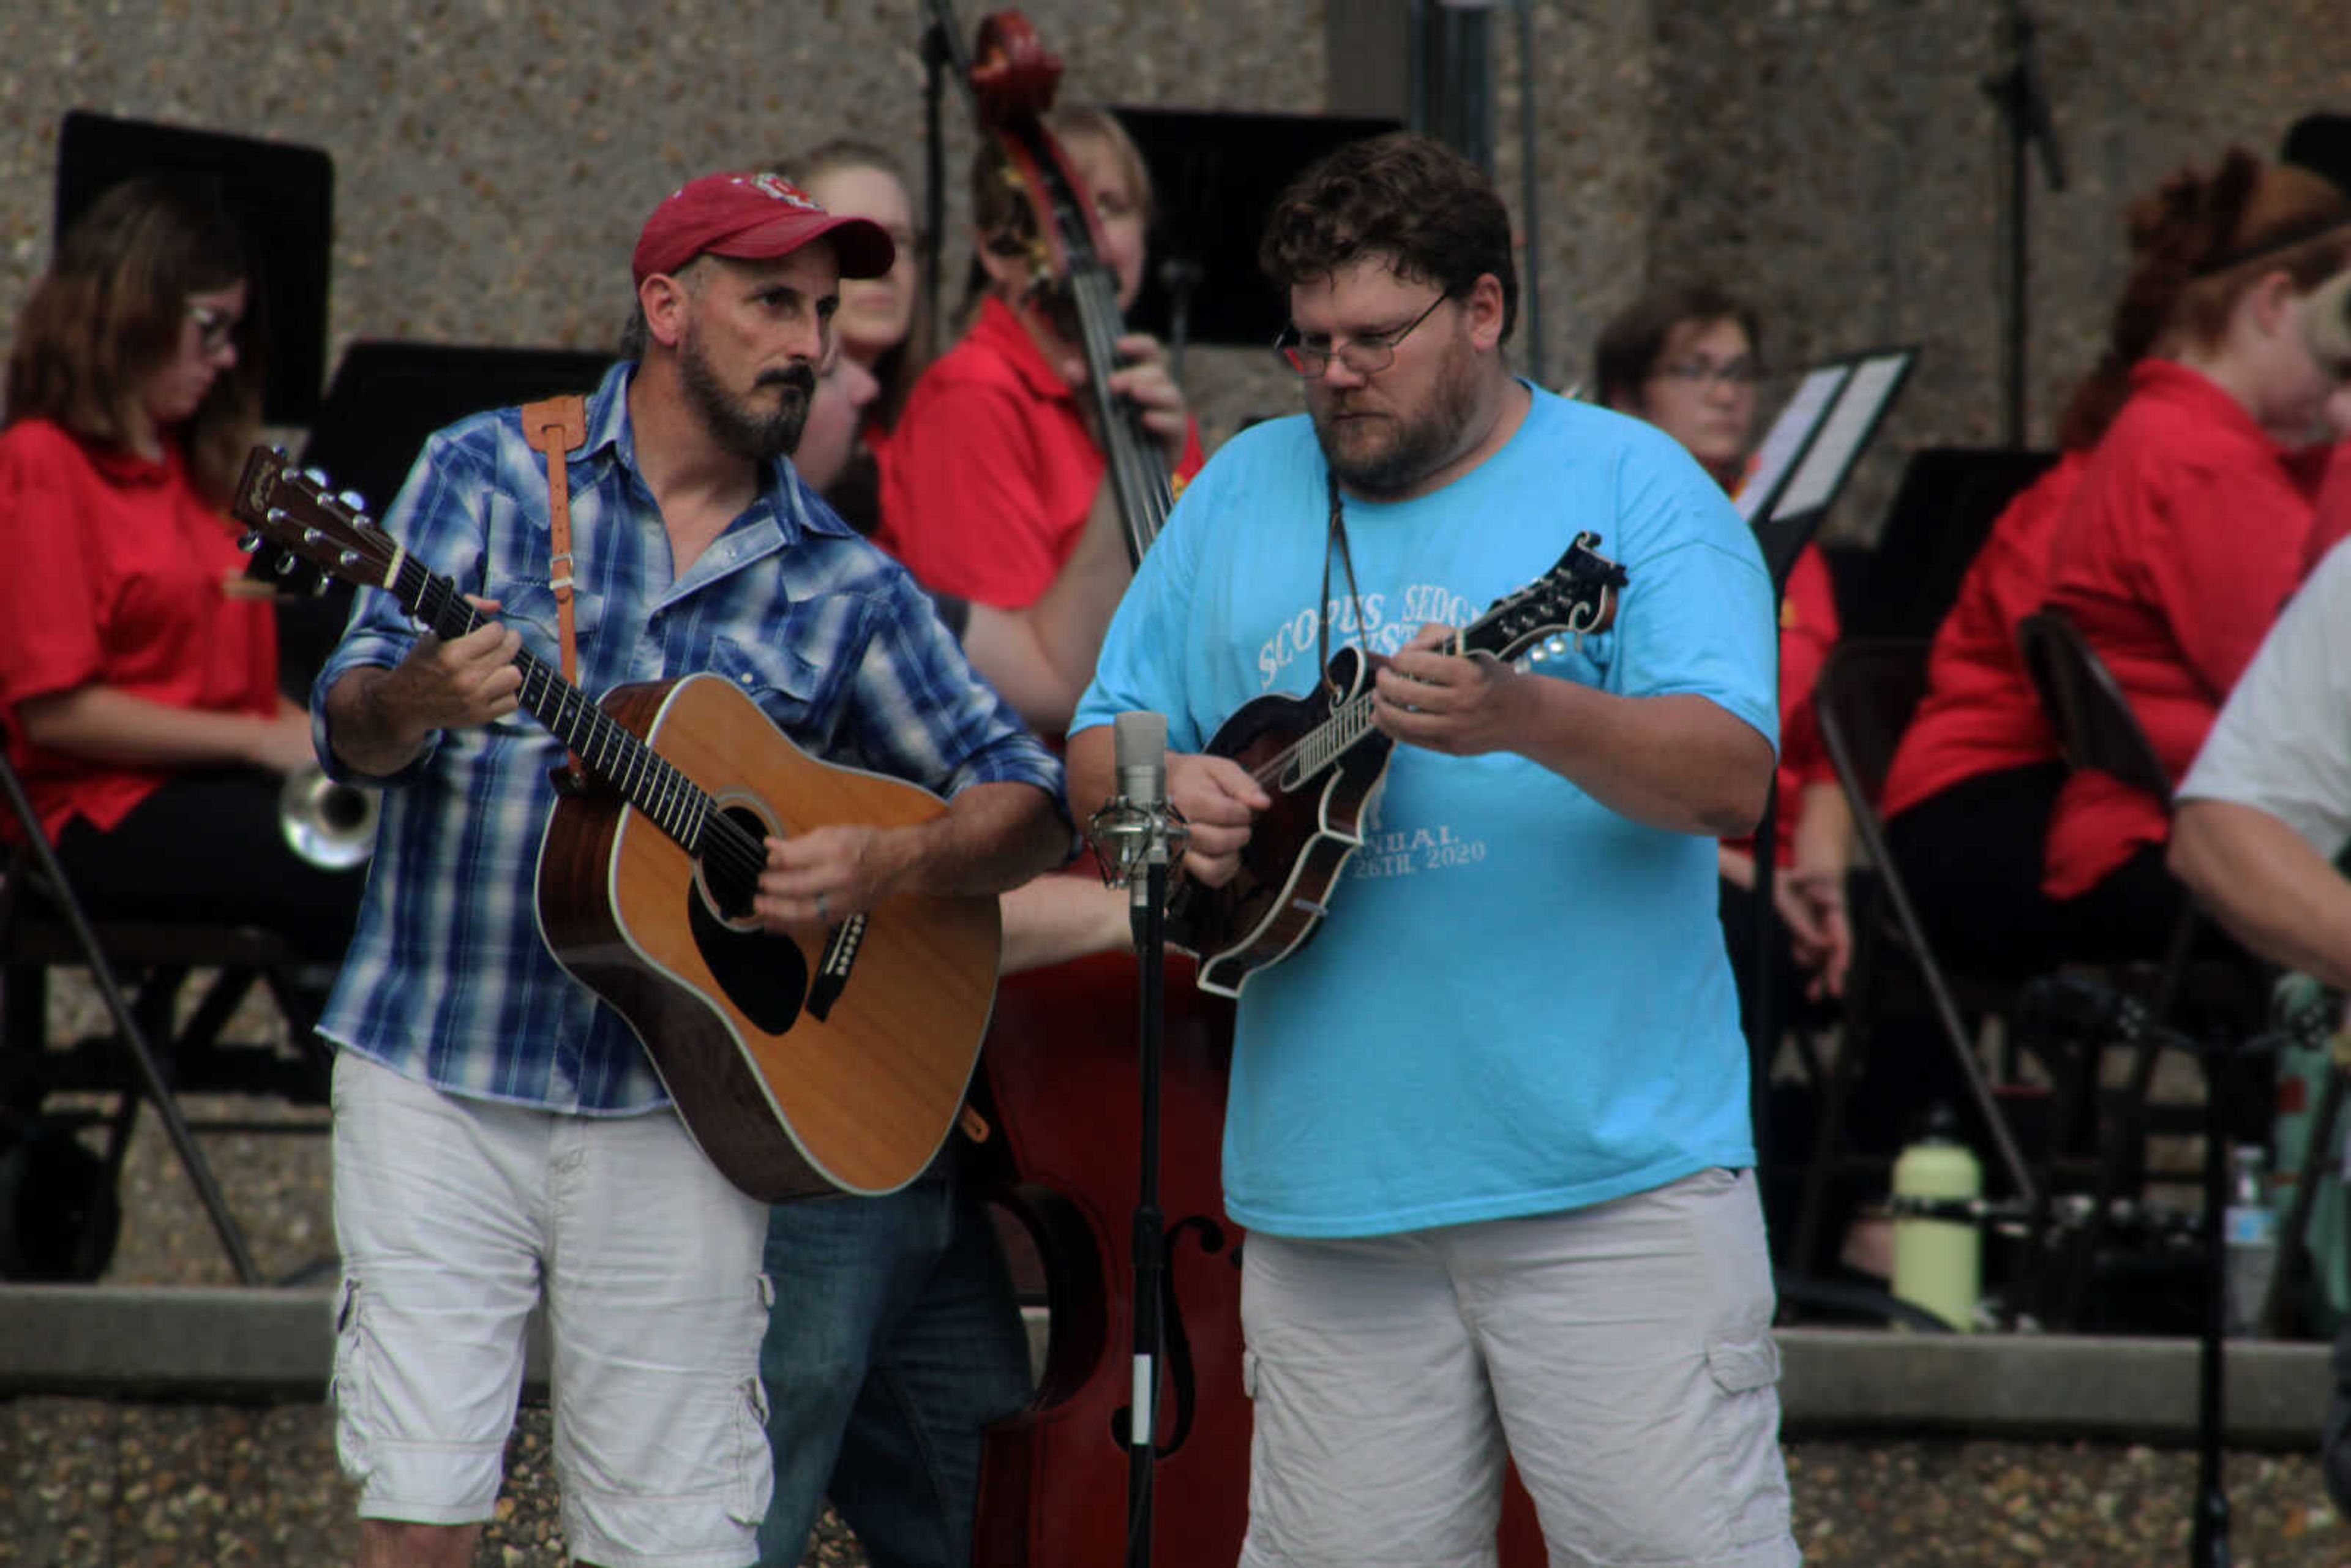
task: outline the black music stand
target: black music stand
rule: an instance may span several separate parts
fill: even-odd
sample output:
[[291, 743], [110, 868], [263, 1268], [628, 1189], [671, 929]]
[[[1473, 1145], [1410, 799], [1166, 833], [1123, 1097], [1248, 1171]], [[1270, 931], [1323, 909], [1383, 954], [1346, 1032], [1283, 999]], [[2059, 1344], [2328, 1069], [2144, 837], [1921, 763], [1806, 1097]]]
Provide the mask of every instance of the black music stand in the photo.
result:
[[248, 313], [267, 335], [263, 414], [266, 423], [305, 424], [318, 410], [324, 371], [332, 225], [333, 161], [322, 149], [111, 117], [78, 109], [66, 114], [60, 131], [55, 199], [57, 234], [110, 186], [136, 176], [155, 176], [212, 197], [227, 212], [244, 235], [252, 283]]
[[1286, 184], [1322, 156], [1350, 142], [1400, 129], [1400, 122], [1387, 119], [1120, 107], [1112, 110], [1142, 152], [1155, 199], [1149, 267], [1129, 320], [1134, 328], [1160, 336], [1177, 367], [1186, 342], [1244, 347], [1267, 347], [1288, 322], [1288, 305], [1257, 268], [1257, 248], [1269, 213]]
[[[354, 491], [375, 516], [390, 506], [430, 434], [470, 413], [563, 392], [593, 391], [613, 356], [580, 350], [466, 346], [361, 340], [347, 349], [299, 456], [301, 464], [326, 473], [338, 491]], [[306, 697], [308, 685], [340, 633], [352, 592], [346, 584], [324, 583], [317, 569], [305, 565], [280, 573], [277, 559], [256, 561], [256, 575], [269, 574], [283, 589], [278, 601], [281, 682], [298, 701]]]
[[1850, 606], [1839, 606], [1844, 634], [1871, 637], [1931, 637], [1954, 601], [1961, 581], [2001, 513], [2015, 496], [2039, 478], [2057, 460], [2054, 452], [2025, 449], [1940, 447], [1918, 450], [1910, 456], [1863, 574], [1864, 590]]
[[[1794, 562], [1817, 529], [1902, 387], [1917, 355], [1915, 346], [1870, 350], [1830, 361], [1807, 373], [1758, 451], [1758, 467], [1739, 497], [1738, 508], [1754, 531], [1770, 576], [1774, 608], [1779, 605]], [[1754, 838], [1753, 916], [1747, 953], [1751, 1124], [1758, 1142], [1758, 1168], [1764, 1164], [1770, 1068], [1779, 1039], [1779, 1011], [1774, 984], [1774, 897], [1780, 809], [1776, 770]]]

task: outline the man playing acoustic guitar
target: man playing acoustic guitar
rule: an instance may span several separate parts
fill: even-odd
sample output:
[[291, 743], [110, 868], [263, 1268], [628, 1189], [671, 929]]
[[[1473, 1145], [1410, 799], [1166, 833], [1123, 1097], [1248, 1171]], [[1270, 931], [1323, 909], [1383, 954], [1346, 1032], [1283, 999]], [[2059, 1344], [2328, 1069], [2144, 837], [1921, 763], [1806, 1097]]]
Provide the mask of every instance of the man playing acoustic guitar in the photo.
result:
[[[944, 812], [908, 827], [837, 824], [753, 838], [733, 926], [765, 930], [834, 958], [868, 913], [902, 895], [994, 895], [1058, 862], [1070, 848], [1055, 763], [971, 670], [913, 581], [834, 517], [788, 465], [828, 345], [839, 279], [886, 270], [892, 244], [878, 225], [832, 216], [774, 175], [708, 175], [658, 205], [634, 249], [638, 356], [615, 366], [588, 402], [566, 468], [570, 549], [554, 544], [546, 464], [514, 409], [473, 418], [434, 436], [385, 523], [406, 551], [459, 584], [495, 620], [446, 642], [412, 627], [390, 594], [366, 593], [313, 698], [319, 751], [340, 776], [391, 786], [360, 928], [321, 1030], [336, 1043], [334, 1187], [343, 1270], [335, 1390], [340, 1458], [360, 1485], [362, 1564], [466, 1564], [493, 1507], [523, 1363], [524, 1316], [544, 1291], [554, 1345], [555, 1449], [569, 1547], [581, 1563], [749, 1564], [770, 1481], [757, 1357], [768, 1306], [761, 1259], [768, 1207], [719, 1176], [669, 1103], [653, 1052], [550, 952], [560, 913], [538, 907], [536, 858], [565, 747], [527, 715], [518, 655], [556, 669], [574, 638], [583, 691], [708, 671], [736, 688], [806, 753], [917, 782], [948, 800]], [[709, 925], [698, 881], [674, 915]]]
[[[1228, 1212], [1248, 1228], [1241, 1306], [1254, 1405], [1247, 1568], [1465, 1568], [1493, 1563], [1506, 1451], [1535, 1498], [1552, 1561], [1782, 1568], [1797, 1562], [1778, 1435], [1773, 1312], [1734, 987], [1715, 909], [1715, 839], [1752, 829], [1774, 764], [1773, 612], [1759, 551], [1718, 487], [1671, 438], [1646, 425], [1531, 388], [1504, 366], [1516, 289], [1508, 214], [1475, 169], [1429, 139], [1400, 134], [1349, 145], [1301, 177], [1275, 206], [1260, 257], [1290, 305], [1283, 357], [1303, 380], [1308, 416], [1260, 423], [1224, 446], [1185, 493], [1117, 613], [1068, 747], [1072, 807], [1092, 812], [1114, 777], [1111, 719], [1128, 709], [1168, 716], [1168, 795], [1192, 823], [1186, 873], [1221, 885], [1275, 824], [1282, 776], [1201, 751], [1229, 713], [1269, 694], [1303, 695], [1345, 644], [1384, 656], [1370, 717], [1396, 745], [1353, 860], [1328, 891], [1328, 919], [1305, 947], [1251, 976], [1241, 991], [1223, 1164]], [[1629, 573], [1612, 631], [1552, 642], [1531, 667], [1453, 654], [1439, 642], [1553, 564], [1581, 529]]]

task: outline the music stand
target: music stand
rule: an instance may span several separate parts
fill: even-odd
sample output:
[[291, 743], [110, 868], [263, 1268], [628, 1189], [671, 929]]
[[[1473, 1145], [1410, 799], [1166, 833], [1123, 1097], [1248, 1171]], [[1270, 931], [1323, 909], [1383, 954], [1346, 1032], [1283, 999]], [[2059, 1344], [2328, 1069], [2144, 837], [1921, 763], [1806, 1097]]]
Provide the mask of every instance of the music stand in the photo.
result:
[[1931, 637], [1954, 601], [1960, 583], [2001, 512], [2017, 494], [2039, 478], [2056, 461], [2055, 453], [2031, 449], [1946, 447], [1920, 449], [1909, 457], [1862, 575], [1865, 588], [1850, 606], [1840, 604], [1843, 634], [1864, 637]]
[[[1740, 509], [1755, 532], [1777, 606], [1796, 559], [1817, 528], [1904, 382], [1917, 354], [1915, 347], [1865, 351], [1831, 361], [1807, 373], [1759, 449], [1758, 469], [1740, 492]], [[1751, 1116], [1758, 1141], [1760, 1166], [1768, 1133], [1765, 1111], [1770, 1067], [1779, 1039], [1778, 1008], [1773, 985], [1773, 918], [1780, 809], [1775, 782], [1754, 835], [1753, 916], [1748, 952]]]
[[[390, 506], [430, 434], [469, 414], [563, 392], [592, 391], [613, 359], [609, 353], [565, 349], [465, 346], [361, 340], [349, 346], [299, 455], [301, 464], [327, 474], [337, 490], [353, 490], [376, 517]], [[281, 682], [298, 701], [340, 633], [352, 591], [346, 584], [330, 583], [319, 593], [320, 573], [308, 565], [279, 574], [274, 561], [256, 560], [255, 576], [266, 575], [280, 587], [278, 618]]]
[[1282, 190], [1309, 165], [1342, 145], [1401, 128], [1395, 120], [1293, 114], [1266, 114], [1122, 107], [1113, 111], [1143, 155], [1154, 191], [1153, 258], [1128, 320], [1134, 329], [1161, 336], [1176, 365], [1186, 341], [1240, 347], [1269, 346], [1288, 321], [1288, 302], [1270, 285], [1257, 267], [1257, 250], [1268, 214]]
[[110, 186], [135, 176], [156, 176], [218, 201], [245, 238], [251, 286], [248, 312], [265, 329], [267, 350], [263, 392], [263, 421], [277, 425], [306, 424], [318, 409], [324, 373], [332, 223], [333, 161], [323, 149], [124, 119], [78, 110], [66, 114], [60, 132], [55, 196], [55, 234]]
[[1848, 371], [1835, 389], [1835, 395], [1781, 485], [1751, 519], [1775, 584], [1783, 584], [1795, 559], [1821, 523], [1905, 382], [1917, 357], [1917, 348], [1904, 347], [1858, 353], [1843, 361]]
[[1753, 466], [1733, 503], [1738, 514], [1752, 528], [1765, 517], [1823, 423], [1853, 368], [1849, 361], [1833, 361], [1806, 371], [1756, 450]]

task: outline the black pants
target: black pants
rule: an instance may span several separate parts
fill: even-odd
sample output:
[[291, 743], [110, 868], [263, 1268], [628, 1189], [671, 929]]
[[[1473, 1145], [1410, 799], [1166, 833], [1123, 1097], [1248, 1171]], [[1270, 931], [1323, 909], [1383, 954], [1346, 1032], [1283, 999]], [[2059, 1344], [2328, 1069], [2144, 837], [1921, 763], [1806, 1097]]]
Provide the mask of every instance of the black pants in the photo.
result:
[[64, 871], [91, 916], [258, 925], [285, 936], [307, 961], [329, 963], [340, 960], [351, 935], [366, 869], [326, 872], [298, 858], [285, 842], [277, 818], [280, 775], [254, 768], [209, 770], [181, 775], [152, 793], [116, 826], [103, 831], [78, 819], [61, 831], [56, 848]]
[[2065, 942], [2065, 922], [2041, 887], [2044, 841], [2067, 768], [2060, 761], [1994, 771], [1962, 780], [1901, 812], [1885, 824], [1888, 849], [1938, 956], [1949, 967], [2022, 978], [2054, 967]]

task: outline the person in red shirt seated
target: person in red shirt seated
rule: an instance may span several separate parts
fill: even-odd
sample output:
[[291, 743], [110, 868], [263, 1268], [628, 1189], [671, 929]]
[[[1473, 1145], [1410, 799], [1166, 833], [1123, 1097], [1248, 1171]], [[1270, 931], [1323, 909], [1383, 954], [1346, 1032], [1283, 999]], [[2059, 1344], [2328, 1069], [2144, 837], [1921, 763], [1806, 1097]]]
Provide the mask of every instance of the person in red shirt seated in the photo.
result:
[[[217, 208], [144, 178], [111, 187], [64, 231], [51, 266], [20, 309], [7, 368], [5, 427], [0, 434], [0, 708], [9, 756], [78, 894], [98, 915], [264, 925], [320, 961], [339, 957], [351, 930], [361, 874], [314, 868], [291, 852], [281, 829], [278, 799], [286, 776], [316, 766], [308, 716], [278, 692], [273, 605], [247, 583], [236, 528], [221, 510], [257, 430], [259, 394], [247, 268], [236, 228]], [[0, 837], [21, 837], [14, 819], [0, 818]]]
[[[2317, 175], [2233, 150], [2211, 173], [2179, 173], [2134, 215], [2143, 288], [2126, 296], [2122, 309], [2161, 316], [2148, 354], [2128, 369], [2128, 397], [2088, 461], [2053, 542], [2048, 603], [2069, 615], [2116, 678], [2170, 778], [2183, 775], [2223, 702], [2304, 570], [2314, 504], [2287, 458], [2315, 434], [2335, 383], [2303, 330], [2305, 298], [2351, 261], [2351, 195]], [[2144, 956], [2161, 951], [2181, 894], [2163, 864], [2168, 804], [2100, 773], [2077, 772], [2064, 781], [2049, 827], [2043, 884], [2085, 956]]]
[[[1001, 148], [990, 138], [975, 160], [972, 181], [977, 312], [962, 340], [925, 371], [909, 397], [883, 464], [883, 514], [876, 539], [931, 590], [1008, 610], [1033, 603], [1077, 548], [1090, 517], [1117, 503], [1081, 391], [1086, 371], [1065, 287], [1040, 274], [1033, 214], [1010, 177]], [[1131, 308], [1142, 284], [1151, 195], [1142, 157], [1113, 117], [1099, 110], [1064, 109], [1046, 117], [1099, 221], [1102, 260], [1115, 275], [1121, 311]], [[1203, 461], [1197, 435], [1156, 343], [1145, 334], [1127, 334], [1116, 345], [1123, 365], [1110, 377], [1113, 389], [1136, 405], [1179, 481]]]
[[[1850, 811], [1820, 740], [1812, 702], [1813, 687], [1838, 632], [1832, 578], [1817, 546], [1807, 544], [1791, 570], [1781, 609], [1780, 685], [1782, 749], [1778, 779], [1781, 826], [1773, 899], [1806, 993], [1815, 998], [1840, 996], [1852, 949], [1844, 894], [1854, 839]], [[1759, 374], [1760, 327], [1753, 309], [1712, 285], [1701, 284], [1648, 293], [1614, 319], [1599, 337], [1595, 353], [1595, 394], [1604, 406], [1645, 419], [1670, 434], [1731, 494], [1736, 495], [1751, 467]], [[1719, 848], [1725, 923], [1734, 932], [1745, 929], [1756, 878], [1751, 842], [1740, 840]]]
[[[2262, 584], [2242, 598], [2235, 583], [2217, 589], [2238, 606], [2220, 618], [2266, 622], [2295, 580], [2310, 513], [2283, 467], [2283, 451], [2199, 365], [2221, 353], [2237, 368], [2244, 350], [2226, 348], [2236, 305], [2275, 321], [2280, 305], [2301, 289], [2276, 264], [2298, 265], [2293, 245], [2207, 277], [2198, 270], [2308, 220], [2324, 226], [2343, 198], [2324, 182], [2292, 169], [2263, 170], [2241, 154], [2210, 181], [2183, 173], [2134, 208], [2129, 226], [2134, 266], [2116, 306], [2103, 361], [2075, 392], [2060, 424], [2061, 461], [2003, 511], [1969, 571], [1934, 643], [1928, 692], [1893, 760], [1882, 800], [1890, 847], [1940, 952], [1967, 966], [2022, 977], [2066, 957], [2147, 956], [2158, 950], [2178, 899], [2169, 884], [2137, 883], [2119, 910], [2062, 904], [2044, 885], [2060, 794], [2074, 789], [2016, 647], [2016, 623], [2056, 595], [2055, 543], [2087, 510], [2116, 520], [2119, 497], [2136, 492], [2151, 529], [2127, 543], [2111, 528], [2099, 529], [2107, 570], [2143, 586], [2160, 574], [2185, 582], [2152, 523], [2188, 537], [2207, 566], [2231, 553], [2217, 507], [2251, 503]], [[2307, 420], [2314, 367], [2306, 352], [2271, 355], [2247, 389], [2282, 387]], [[2074, 547], [2077, 575], [2089, 564], [2087, 531]], [[2093, 607], [2084, 626], [2112, 623], [2112, 612]], [[2094, 470], [2106, 499], [2081, 493]], [[2265, 288], [2269, 308], [2253, 309], [2252, 297]], [[2275, 548], [2287, 539], [2295, 565]]]

